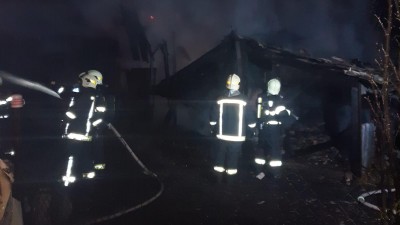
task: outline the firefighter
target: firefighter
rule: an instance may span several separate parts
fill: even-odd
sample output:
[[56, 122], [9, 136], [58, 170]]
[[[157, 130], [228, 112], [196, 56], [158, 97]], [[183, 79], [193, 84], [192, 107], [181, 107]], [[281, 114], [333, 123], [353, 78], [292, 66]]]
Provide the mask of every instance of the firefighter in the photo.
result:
[[251, 122], [251, 116], [246, 108], [247, 103], [244, 95], [240, 93], [239, 89], [240, 85], [240, 77], [235, 74], [230, 74], [226, 82], [226, 87], [228, 90], [225, 94], [218, 99], [211, 112], [210, 122], [212, 133], [216, 134], [218, 146], [215, 153], [215, 160], [213, 170], [218, 173], [219, 176], [225, 173], [229, 176], [237, 174], [238, 170], [238, 161], [241, 151], [242, 144], [246, 139], [245, 135], [248, 127], [255, 128], [256, 124], [255, 121]]
[[20, 201], [14, 198], [13, 195], [14, 172], [14, 167], [13, 163], [9, 160], [5, 159], [0, 159], [0, 191], [1, 189], [0, 198], [0, 224], [22, 225], [23, 221], [22, 210]]
[[[106, 96], [106, 87], [103, 83], [103, 78], [102, 74], [98, 71], [94, 70], [91, 70], [87, 72], [89, 73], [93, 76], [94, 76], [97, 82], [96, 91], [96, 95], [98, 99], [98, 101], [97, 110], [102, 111], [104, 112], [100, 114], [97, 115], [100, 117], [102, 125], [104, 128], [105, 121], [106, 119], [109, 123], [111, 118], [109, 118], [110, 112], [110, 110], [108, 110], [108, 117], [105, 116], [105, 112], [107, 108], [109, 102], [112, 102], [112, 99], [107, 99], [109, 100], [108, 102], [105, 96]], [[94, 168], [96, 170], [104, 170], [106, 165], [104, 161], [104, 147], [103, 138], [101, 138], [103, 129], [97, 129], [95, 134], [94, 145]]]
[[0, 99], [0, 149], [1, 154], [11, 156], [15, 156], [15, 150], [18, 146], [18, 141], [20, 133], [19, 129], [20, 127], [20, 113], [19, 109], [23, 107], [25, 102], [21, 94], [13, 94], [6, 98]]
[[280, 168], [282, 165], [283, 137], [283, 124], [291, 114], [290, 110], [286, 108], [282, 96], [280, 95], [281, 83], [279, 79], [275, 78], [269, 80], [267, 86], [267, 91], [259, 95], [257, 99], [257, 118], [258, 142], [256, 150], [255, 162], [259, 173], [256, 178], [262, 179], [265, 175], [262, 171], [263, 166], [267, 164], [269, 166], [274, 177], [280, 177]]
[[11, 98], [7, 98], [1, 99], [0, 97], [0, 152], [4, 152], [5, 150], [8, 146], [6, 148], [6, 138], [9, 137], [9, 130], [8, 132], [9, 125], [7, 119], [8, 121], [9, 115], [9, 108], [11, 100]]
[[68, 108], [65, 114], [64, 131], [63, 138], [68, 140], [67, 149], [69, 155], [68, 160], [66, 174], [62, 177], [65, 186], [75, 181], [76, 177], [74, 173], [82, 173], [82, 178], [86, 178], [90, 179], [95, 177], [96, 174], [95, 169], [104, 169], [104, 165], [93, 164], [94, 159], [98, 151], [102, 151], [102, 149], [96, 149], [93, 143], [95, 138], [104, 125], [104, 116], [106, 109], [105, 98], [99, 90], [98, 86], [102, 84], [102, 77], [101, 73], [95, 70], [90, 70], [79, 75], [79, 86], [73, 86], [72, 94], [69, 95], [69, 103]]
[[7, 119], [9, 116], [9, 109], [11, 104], [12, 98], [13, 97], [7, 97], [9, 98], [1, 99], [0, 102], [0, 119]]

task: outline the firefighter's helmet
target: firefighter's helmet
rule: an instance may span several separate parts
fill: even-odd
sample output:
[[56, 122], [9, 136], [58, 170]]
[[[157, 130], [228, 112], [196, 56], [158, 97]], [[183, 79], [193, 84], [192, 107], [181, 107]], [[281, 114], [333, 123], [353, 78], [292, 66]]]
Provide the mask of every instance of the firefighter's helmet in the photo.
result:
[[267, 85], [268, 91], [269, 94], [274, 95], [278, 95], [280, 91], [281, 86], [281, 82], [278, 79], [274, 78], [270, 80], [269, 81]]
[[87, 73], [95, 77], [97, 82], [97, 85], [101, 85], [103, 84], [102, 80], [103, 82], [103, 77], [101, 73], [99, 71], [95, 70], [89, 70]]
[[93, 88], [95, 89], [97, 85], [98, 84], [97, 79], [94, 75], [87, 73], [89, 72], [84, 72], [79, 75], [80, 80], [81, 78], [81, 83], [83, 87], [89, 88]]
[[240, 84], [239, 86], [240, 82], [240, 78], [239, 76], [235, 74], [230, 74], [232, 75], [229, 75], [226, 83], [226, 87], [231, 90], [239, 90]]

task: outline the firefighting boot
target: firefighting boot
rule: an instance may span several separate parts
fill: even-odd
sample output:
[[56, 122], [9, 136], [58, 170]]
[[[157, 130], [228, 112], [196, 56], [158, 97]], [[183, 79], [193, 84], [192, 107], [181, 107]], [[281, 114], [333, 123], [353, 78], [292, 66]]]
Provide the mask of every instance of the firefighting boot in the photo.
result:
[[223, 182], [223, 178], [224, 174], [222, 173], [216, 172], [214, 172], [209, 175], [209, 179], [207, 179], [211, 182], [209, 183], [215, 184], [219, 184]]
[[225, 179], [225, 174], [223, 173], [217, 173], [216, 176], [216, 183], [219, 184], [223, 183], [226, 178]]
[[237, 183], [237, 180], [238, 178], [236, 174], [233, 175], [225, 174], [225, 178], [224, 183], [227, 185], [231, 186]]
[[218, 167], [214, 167], [212, 171], [211, 170], [209, 176], [211, 183], [213, 183], [218, 184], [222, 182], [224, 173], [224, 169], [219, 169]]
[[282, 174], [281, 167], [270, 167], [270, 169], [269, 170], [272, 177], [272, 178], [276, 179], [280, 179]]

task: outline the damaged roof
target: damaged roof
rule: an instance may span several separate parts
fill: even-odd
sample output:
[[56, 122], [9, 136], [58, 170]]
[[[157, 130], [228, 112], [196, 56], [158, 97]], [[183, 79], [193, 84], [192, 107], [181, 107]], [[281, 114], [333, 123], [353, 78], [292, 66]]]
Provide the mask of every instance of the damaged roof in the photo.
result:
[[[236, 63], [236, 54], [235, 43], [240, 43], [240, 51], [253, 65], [270, 71], [272, 64], [280, 64], [292, 67], [300, 70], [327, 73], [355, 77], [363, 81], [369, 82], [372, 77], [376, 83], [381, 83], [383, 79], [376, 68], [354, 61], [350, 62], [337, 57], [325, 58], [314, 58], [301, 54], [297, 54], [284, 49], [265, 45], [253, 39], [239, 36], [233, 32], [224, 38], [220, 44], [172, 76], [161, 81], [155, 88], [155, 94], [165, 97], [175, 99], [189, 99], [199, 97], [197, 93], [203, 90], [211, 90], [217, 87], [216, 84], [220, 84], [221, 79], [225, 79], [226, 75], [235, 71]], [[244, 80], [249, 79], [254, 79], [248, 73], [244, 72]], [[247, 86], [251, 83], [257, 83], [261, 80], [255, 80], [252, 82], [247, 82]]]

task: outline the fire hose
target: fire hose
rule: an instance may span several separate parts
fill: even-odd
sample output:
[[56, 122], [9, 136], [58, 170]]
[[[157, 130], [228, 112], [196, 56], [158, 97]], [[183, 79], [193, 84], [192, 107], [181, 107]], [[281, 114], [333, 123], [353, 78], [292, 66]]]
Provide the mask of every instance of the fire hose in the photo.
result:
[[[361, 194], [357, 199], [358, 201], [364, 205], [372, 209], [379, 211], [381, 211], [381, 209], [377, 206], [373, 204], [366, 201], [365, 198], [369, 196], [382, 193], [382, 190], [373, 190], [375, 191], [371, 191]], [[395, 192], [395, 188], [391, 189], [391, 192]], [[389, 192], [387, 191], [389, 190], [385, 189], [386, 192]]]
[[144, 164], [133, 151], [126, 141], [124, 139], [111, 123], [109, 123], [108, 126], [109, 129], [112, 130], [115, 135], [121, 142], [128, 151], [132, 157], [139, 165], [143, 170], [144, 174], [156, 178], [160, 185], [160, 190], [152, 197], [141, 203], [127, 209], [122, 210], [118, 212], [99, 218], [96, 219], [88, 222], [86, 225], [94, 224], [110, 220], [121, 216], [134, 211], [143, 207], [151, 203], [157, 199], [159, 197], [160, 197], [164, 190], [164, 185], [158, 177], [159, 176], [147, 168]]

